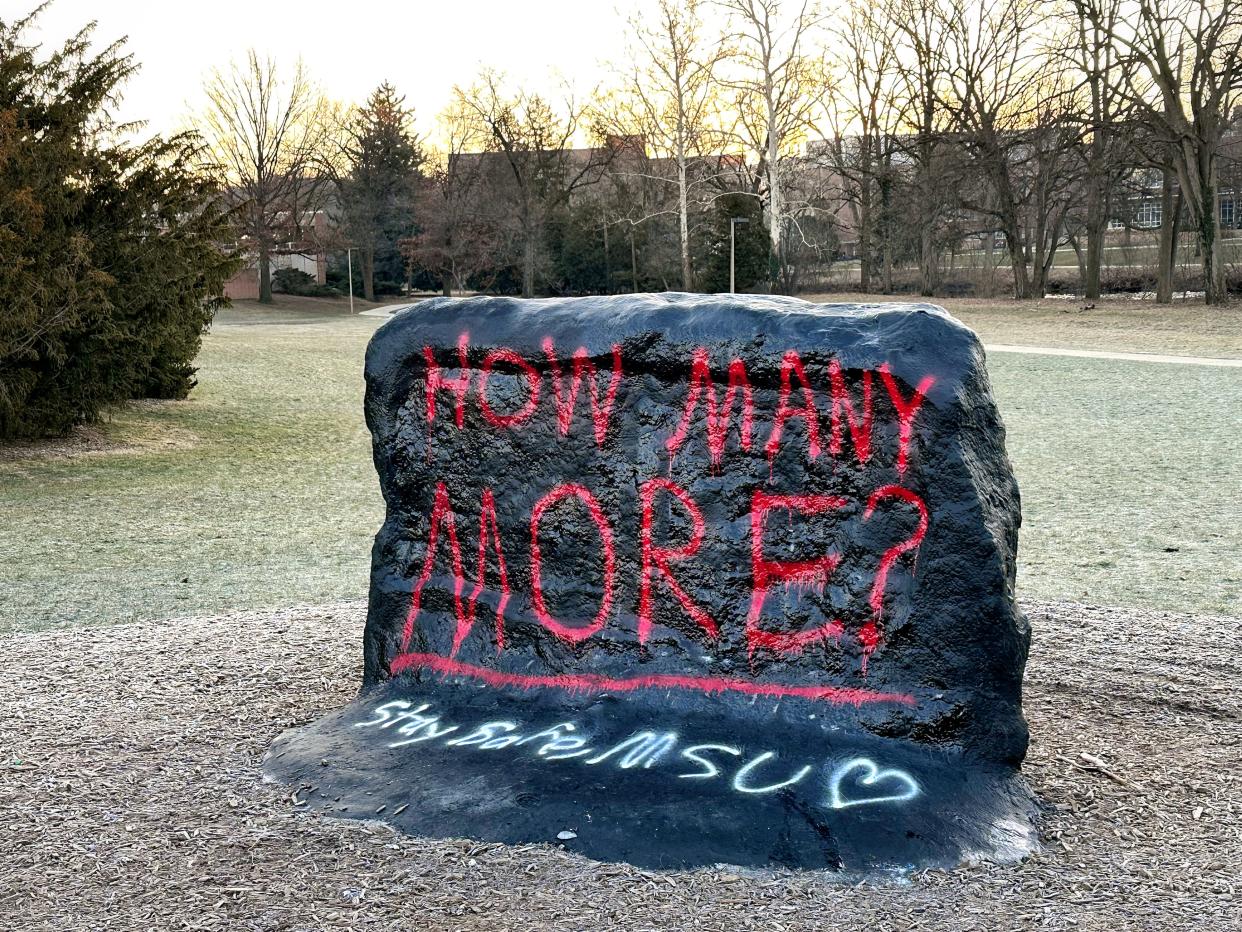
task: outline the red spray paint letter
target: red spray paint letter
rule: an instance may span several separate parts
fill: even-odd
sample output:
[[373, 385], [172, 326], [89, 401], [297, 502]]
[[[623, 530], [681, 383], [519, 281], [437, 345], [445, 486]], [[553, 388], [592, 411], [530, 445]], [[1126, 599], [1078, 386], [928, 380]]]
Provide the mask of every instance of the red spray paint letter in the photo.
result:
[[590, 403], [596, 444], [602, 446], [607, 433], [611, 414], [622, 373], [620, 345], [612, 346], [613, 367], [604, 403], [600, 404], [596, 379], [596, 370], [585, 347], [581, 347], [574, 353], [572, 365], [572, 376], [568, 390], [563, 392], [562, 379], [562, 370], [551, 339], [545, 338], [543, 348], [549, 363], [553, 392], [557, 409], [559, 430], [562, 435], [568, 435], [581, 382], [585, 379]]
[[[781, 383], [772, 432], [766, 444], [765, 451], [770, 461], [776, 455], [785, 422], [792, 417], [802, 418], [806, 425], [810, 460], [817, 459], [820, 453], [819, 438], [819, 418], [810, 384], [800, 357], [796, 351], [791, 350], [784, 352], [780, 374]], [[803, 398], [803, 405], [790, 407], [789, 398], [792, 390], [791, 375], [797, 375]]]
[[[541, 377], [537, 370], [528, 362], [514, 351], [507, 348], [499, 348], [489, 352], [482, 363], [482, 375], [478, 390], [480, 407], [484, 418], [490, 425], [502, 428], [519, 426], [530, 419], [537, 407], [540, 393]], [[487, 397], [487, 389], [488, 381], [496, 362], [507, 362], [518, 366], [527, 382], [528, 396], [524, 405], [518, 411], [508, 414], [497, 414], [491, 406]]]
[[408, 650], [415, 623], [421, 611], [421, 594], [433, 571], [440, 528], [442, 524], [446, 527], [449, 539], [453, 565], [455, 610], [459, 628], [463, 620], [461, 594], [464, 582], [462, 571], [461, 552], [455, 526], [455, 518], [445, 483], [441, 481], [437, 484], [433, 506], [429, 521], [428, 541], [420, 575], [413, 588], [411, 604], [404, 626], [402, 638], [402, 651]]
[[[640, 643], [646, 643], [652, 626], [652, 574], [659, 574], [684, 610], [713, 639], [719, 634], [716, 622], [684, 592], [672, 573], [669, 563], [686, 559], [694, 555], [701, 545], [705, 532], [705, 524], [701, 511], [686, 491], [671, 481], [663, 478], [655, 478], [644, 483], [640, 490], [641, 508], [641, 575], [638, 620], [638, 638]], [[660, 547], [652, 544], [652, 519], [654, 503], [657, 493], [663, 489], [678, 500], [691, 518], [692, 526], [690, 539], [685, 544], [675, 547]]]
[[477, 602], [485, 587], [486, 557], [490, 536], [498, 566], [500, 585], [500, 595], [495, 611], [497, 648], [502, 651], [505, 647], [504, 614], [510, 595], [506, 565], [503, 553], [496, 512], [494, 496], [490, 489], [485, 488], [482, 493], [478, 550], [476, 584], [467, 601], [464, 617], [459, 613], [451, 656], [455, 656], [473, 626], [477, 616]]
[[689, 392], [680, 423], [675, 431], [665, 442], [670, 456], [674, 455], [686, 439], [695, 409], [702, 395], [707, 395], [705, 401], [709, 451], [712, 464], [719, 465], [722, 458], [731, 416], [736, 396], [740, 391], [742, 398], [742, 410], [740, 428], [740, 445], [743, 450], [750, 450], [753, 413], [752, 389], [748, 379], [744, 362], [739, 358], [732, 361], [729, 368], [728, 386], [725, 395], [723, 409], [719, 408], [716, 390], [710, 371], [707, 349], [699, 348], [694, 352]]
[[440, 367], [435, 363], [432, 347], [424, 346], [424, 353], [427, 369], [425, 381], [426, 416], [429, 428], [436, 418], [436, 396], [439, 391], [448, 390], [456, 395], [455, 414], [455, 422], [458, 429], [462, 429], [464, 425], [464, 408], [465, 398], [469, 388], [471, 374], [467, 366], [468, 333], [461, 333], [458, 343], [458, 351], [460, 375], [452, 379], [445, 378]]
[[[602, 628], [611, 612], [615, 569], [615, 553], [610, 525], [595, 497], [583, 485], [563, 484], [554, 488], [534, 505], [530, 519], [532, 604], [537, 618], [542, 624], [559, 637], [571, 643], [582, 641]], [[604, 592], [599, 609], [591, 623], [584, 627], [570, 627], [555, 618], [548, 611], [542, 588], [542, 558], [539, 542], [539, 526], [545, 512], [559, 501], [573, 497], [581, 499], [600, 534], [604, 560], [603, 585]]]
[[845, 382], [840, 363], [834, 358], [829, 364], [829, 374], [831, 386], [831, 429], [830, 452], [834, 457], [839, 456], [843, 446], [843, 433], [842, 414], [847, 422], [858, 464], [865, 464], [871, 457], [870, 441], [873, 412], [871, 395], [872, 379], [870, 370], [864, 370], [862, 376], [862, 415], [856, 413], [852, 396]]
[[902, 398], [900, 388], [891, 374], [889, 366], [886, 362], [878, 367], [890, 398], [897, 412], [899, 420], [899, 445], [897, 468], [899, 474], [904, 474], [908, 461], [908, 453], [913, 435], [913, 423], [918, 411], [935, 381], [934, 376], [928, 375], [921, 380], [908, 401]]
[[759, 647], [786, 653], [799, 653], [807, 646], [830, 637], [838, 639], [843, 629], [839, 620], [832, 619], [809, 630], [789, 633], [773, 632], [760, 628], [759, 622], [766, 596], [771, 585], [775, 582], [823, 590], [841, 558], [840, 554], [832, 553], [812, 559], [795, 561], [769, 560], [764, 557], [764, 532], [766, 516], [773, 510], [795, 510], [811, 516], [842, 507], [847, 503], [843, 497], [824, 495], [771, 495], [757, 490], [752, 497], [752, 528], [751, 537], [753, 586], [751, 603], [746, 624], [749, 653], [753, 654]]
[[869, 598], [869, 603], [872, 610], [872, 617], [859, 632], [859, 639], [863, 646], [863, 669], [865, 673], [867, 661], [881, 641], [879, 626], [882, 609], [884, 592], [890, 570], [903, 553], [917, 548], [925, 537], [929, 524], [929, 513], [926, 505], [918, 495], [910, 490], [897, 485], [888, 485], [875, 490], [870, 497], [863, 515], [864, 520], [869, 520], [882, 500], [892, 498], [912, 504], [918, 510], [919, 520], [916, 529], [908, 538], [889, 548], [882, 556]]

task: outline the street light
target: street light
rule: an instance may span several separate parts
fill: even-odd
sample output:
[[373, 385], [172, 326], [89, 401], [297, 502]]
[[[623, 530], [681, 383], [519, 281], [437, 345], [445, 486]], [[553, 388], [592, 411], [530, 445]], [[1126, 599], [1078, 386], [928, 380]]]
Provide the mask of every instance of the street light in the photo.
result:
[[744, 224], [749, 223], [749, 219], [742, 217], [730, 217], [730, 282], [729, 293], [735, 293], [735, 228], [738, 223]]

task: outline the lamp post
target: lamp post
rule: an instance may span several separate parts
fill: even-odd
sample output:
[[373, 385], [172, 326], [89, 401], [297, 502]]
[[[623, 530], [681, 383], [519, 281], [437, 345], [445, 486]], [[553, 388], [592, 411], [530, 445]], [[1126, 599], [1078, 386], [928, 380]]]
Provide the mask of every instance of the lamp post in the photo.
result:
[[739, 217], [730, 217], [730, 272], [729, 293], [735, 293], [735, 230], [737, 223], [745, 224], [749, 222], [749, 218]]

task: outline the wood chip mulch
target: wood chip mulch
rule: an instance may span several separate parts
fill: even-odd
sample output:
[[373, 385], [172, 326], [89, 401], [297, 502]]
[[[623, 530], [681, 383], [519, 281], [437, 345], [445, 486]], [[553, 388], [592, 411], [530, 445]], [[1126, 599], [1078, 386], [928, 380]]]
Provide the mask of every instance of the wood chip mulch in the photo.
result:
[[1048, 807], [1044, 851], [1021, 864], [916, 873], [903, 882], [862, 882], [825, 874], [710, 869], [666, 874], [591, 862], [549, 845], [510, 846], [401, 836], [380, 825], [326, 819], [305, 811], [288, 788], [261, 782], [256, 766], [273, 735], [349, 701], [359, 681], [362, 604], [343, 604], [170, 622], [21, 633], [0, 638], [0, 930], [626, 929], [639, 930], [947, 929], [1239, 930], [1242, 919], [1242, 620], [1087, 607], [1065, 603], [1027, 603], [1036, 637], [1028, 674], [1027, 711], [1034, 737], [1025, 772]]

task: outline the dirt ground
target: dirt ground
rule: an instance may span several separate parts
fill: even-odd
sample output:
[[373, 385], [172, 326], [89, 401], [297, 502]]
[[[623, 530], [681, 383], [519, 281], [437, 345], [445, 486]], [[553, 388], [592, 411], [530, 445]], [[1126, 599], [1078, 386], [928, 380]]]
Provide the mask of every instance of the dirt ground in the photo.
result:
[[715, 869], [661, 874], [591, 862], [544, 844], [519, 847], [398, 836], [382, 825], [329, 820], [306, 811], [290, 788], [261, 783], [256, 765], [274, 734], [348, 701], [360, 678], [361, 602], [169, 622], [9, 634], [0, 638], [5, 674], [0, 683], [0, 929], [239, 929], [243, 930], [396, 929], [940, 929], [1237, 930], [1240, 923], [1242, 840], [1242, 619], [1092, 608], [1068, 603], [1027, 603], [1035, 634], [1026, 690], [1033, 739], [1025, 773], [1047, 806], [1044, 851], [1015, 867], [983, 865], [880, 882], [822, 874]]

